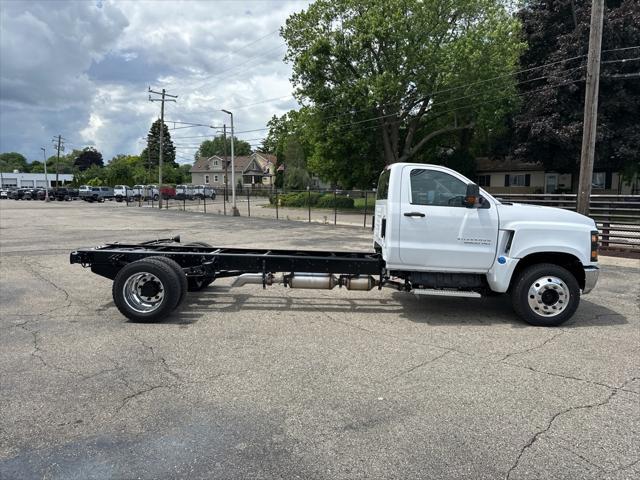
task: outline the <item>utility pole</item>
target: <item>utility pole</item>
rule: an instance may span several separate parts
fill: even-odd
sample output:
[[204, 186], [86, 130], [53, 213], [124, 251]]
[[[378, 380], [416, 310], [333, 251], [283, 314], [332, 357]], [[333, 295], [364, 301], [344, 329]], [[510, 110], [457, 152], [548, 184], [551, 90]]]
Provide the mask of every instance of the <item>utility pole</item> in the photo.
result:
[[224, 193], [225, 197], [225, 201], [228, 201], [228, 170], [227, 149], [226, 128], [226, 124], [223, 124], [223, 137], [224, 159], [224, 177], [225, 189]]
[[232, 179], [231, 177], [232, 187], [232, 216], [239, 216], [240, 214], [236, 204], [236, 194], [235, 187], [236, 189], [235, 180], [235, 171], [234, 148], [234, 132], [233, 113], [227, 110], [221, 110], [221, 111], [230, 115], [231, 119], [231, 165], [232, 173], [231, 171]]
[[[54, 143], [54, 147], [57, 151], [57, 155], [55, 167], [56, 171], [56, 189], [59, 185], [59, 166], [60, 152], [65, 150], [64, 149], [64, 145], [63, 143], [64, 139], [60, 136], [62, 135], [58, 135], [58, 136], [53, 138], [52, 141]], [[57, 148], [55, 145], [57, 141]]]
[[48, 180], [47, 169], [46, 151], [45, 147], [40, 147], [43, 152], [44, 167], [45, 179], [45, 202], [49, 202], [49, 198], [48, 191], [50, 187]]
[[[161, 122], [159, 136], [159, 182], [158, 186], [159, 192], [162, 187], [162, 178], [163, 156], [163, 148], [164, 126], [164, 106], [165, 102], [169, 101], [176, 102], [177, 95], [173, 95], [167, 94], [165, 89], [163, 88], [161, 92], [153, 91], [149, 86], [148, 92], [158, 95], [161, 95], [161, 98], [153, 98], [149, 94], [149, 101], [153, 102], [156, 101], [161, 101]], [[162, 208], [162, 203], [161, 201], [157, 203], [160, 209]], [[167, 98], [164, 97], [171, 97]]]
[[597, 115], [600, 69], [600, 64], [604, 6], [604, 0], [592, 0], [590, 31], [587, 70], [582, 144], [579, 183], [577, 199], [577, 212], [588, 216], [589, 210], [595, 151], [597, 124]]

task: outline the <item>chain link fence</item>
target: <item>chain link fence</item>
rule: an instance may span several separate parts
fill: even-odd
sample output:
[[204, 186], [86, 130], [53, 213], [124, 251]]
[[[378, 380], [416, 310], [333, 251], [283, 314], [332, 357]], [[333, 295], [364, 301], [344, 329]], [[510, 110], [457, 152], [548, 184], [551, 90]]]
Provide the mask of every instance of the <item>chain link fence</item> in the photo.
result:
[[[375, 204], [375, 192], [358, 190], [304, 190], [246, 189], [236, 190], [235, 204], [236, 214], [240, 216], [282, 220], [302, 221], [332, 225], [350, 225], [371, 228]], [[130, 198], [123, 200], [127, 207], [144, 207], [171, 210], [195, 212], [217, 215], [234, 215], [234, 205], [231, 189], [218, 189], [215, 196], [191, 195], [184, 195], [168, 198]]]

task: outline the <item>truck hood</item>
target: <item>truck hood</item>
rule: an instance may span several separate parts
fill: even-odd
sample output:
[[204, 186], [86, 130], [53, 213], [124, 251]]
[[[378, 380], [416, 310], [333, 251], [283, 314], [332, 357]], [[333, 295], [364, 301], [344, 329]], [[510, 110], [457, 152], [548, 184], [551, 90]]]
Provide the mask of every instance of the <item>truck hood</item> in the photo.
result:
[[497, 204], [500, 221], [500, 228], [508, 228], [509, 224], [527, 222], [572, 224], [577, 226], [595, 228], [595, 223], [593, 219], [575, 212], [559, 208], [534, 205], [513, 203], [513, 204]]

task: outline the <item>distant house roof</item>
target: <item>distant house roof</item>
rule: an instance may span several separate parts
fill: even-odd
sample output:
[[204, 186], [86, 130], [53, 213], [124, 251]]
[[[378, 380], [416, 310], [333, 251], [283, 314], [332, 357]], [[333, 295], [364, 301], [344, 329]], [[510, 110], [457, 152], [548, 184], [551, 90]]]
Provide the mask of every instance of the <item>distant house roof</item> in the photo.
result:
[[191, 169], [191, 172], [207, 172], [212, 170], [213, 162], [216, 159], [222, 162], [223, 161], [220, 157], [216, 156], [210, 157], [198, 157]]
[[[258, 152], [256, 152], [248, 156], [234, 156], [234, 163], [236, 172], [245, 172], [254, 160], [258, 164], [259, 168], [262, 172], [268, 171], [270, 165], [276, 166], [276, 159], [275, 155]], [[214, 156], [210, 157], [199, 157], [194, 163], [191, 169], [191, 173], [205, 173], [214, 171], [219, 171], [221, 167], [219, 166], [215, 168], [213, 163], [215, 160], [219, 160], [221, 166], [224, 166], [224, 160], [218, 156]], [[230, 166], [230, 156], [227, 160]], [[251, 169], [257, 171], [259, 169]]]
[[255, 152], [251, 157], [251, 161], [247, 165], [243, 173], [264, 174], [270, 174], [272, 169], [269, 167], [273, 167], [275, 170], [276, 158], [274, 155], [262, 153], [263, 152]]
[[500, 172], [523, 171], [538, 171], [545, 170], [541, 162], [522, 162], [509, 158], [499, 159], [483, 157], [476, 158], [476, 170], [478, 173], [485, 172]]

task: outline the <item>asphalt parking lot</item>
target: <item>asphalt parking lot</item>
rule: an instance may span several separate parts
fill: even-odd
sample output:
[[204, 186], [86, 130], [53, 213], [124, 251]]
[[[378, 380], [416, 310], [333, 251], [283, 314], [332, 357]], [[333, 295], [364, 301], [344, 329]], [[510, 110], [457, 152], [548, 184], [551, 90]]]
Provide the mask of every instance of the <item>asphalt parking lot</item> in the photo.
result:
[[131, 323], [121, 316], [111, 300], [111, 282], [67, 261], [71, 249], [113, 241], [139, 241], [181, 234], [184, 240], [199, 240], [222, 246], [357, 250], [370, 248], [369, 233], [366, 229], [155, 210], [69, 202], [55, 203], [1, 201], [0, 212], [0, 478], [5, 479], [200, 479], [279, 478], [326, 479], [383, 478], [636, 479], [640, 474], [640, 261], [604, 257], [599, 285], [583, 301], [575, 317], [561, 328], [532, 328], [516, 318], [505, 298], [465, 299], [420, 298], [396, 292], [305, 291], [251, 286], [229, 290], [229, 280], [216, 281], [205, 292], [190, 294], [180, 312], [161, 324]]

